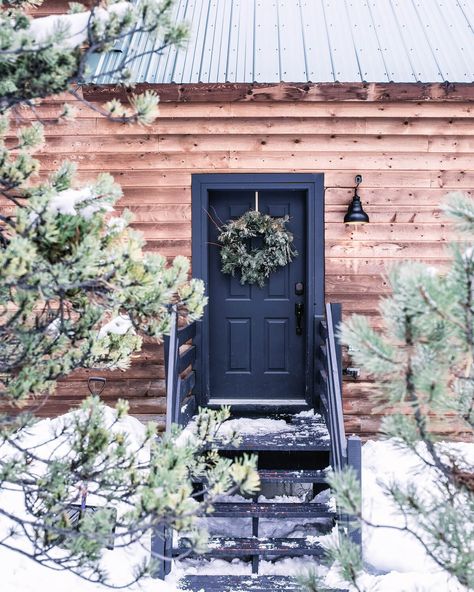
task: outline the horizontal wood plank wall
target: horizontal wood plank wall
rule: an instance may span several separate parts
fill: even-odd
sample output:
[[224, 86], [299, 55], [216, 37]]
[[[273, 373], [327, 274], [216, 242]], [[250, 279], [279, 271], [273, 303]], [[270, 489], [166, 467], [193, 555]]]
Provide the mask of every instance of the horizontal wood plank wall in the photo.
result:
[[[135, 226], [145, 234], [149, 249], [171, 257], [178, 254], [191, 255], [191, 177], [192, 173], [281, 172], [321, 172], [325, 173], [327, 300], [342, 303], [345, 316], [355, 312], [372, 316], [376, 324], [378, 299], [389, 292], [384, 273], [390, 263], [419, 258], [429, 265], [444, 265], [450, 258], [445, 244], [455, 235], [438, 204], [450, 190], [472, 191], [474, 187], [474, 129], [471, 103], [415, 102], [313, 102], [163, 103], [160, 108], [160, 118], [149, 128], [108, 123], [80, 104], [76, 121], [47, 128], [47, 145], [41, 156], [43, 173], [54, 170], [64, 158], [78, 163], [80, 181], [86, 181], [101, 171], [110, 171], [125, 190], [119, 209], [129, 208], [135, 215]], [[162, 348], [147, 342], [142, 355], [126, 373], [110, 372], [104, 395], [108, 402], [122, 396], [130, 401], [131, 411], [141, 418], [163, 419], [165, 409]], [[373, 414], [368, 395], [373, 387], [363, 373], [360, 381], [344, 383], [344, 408], [347, 431], [369, 436], [376, 432], [379, 418]], [[59, 385], [58, 394], [40, 411], [44, 414], [63, 411], [87, 393], [86, 379], [91, 373], [81, 370]], [[353, 193], [355, 173], [363, 176], [360, 195], [372, 222], [363, 228], [345, 227], [341, 221]], [[54, 117], [59, 105], [51, 102], [39, 108], [43, 117]], [[438, 427], [441, 432], [451, 429], [448, 420]]]

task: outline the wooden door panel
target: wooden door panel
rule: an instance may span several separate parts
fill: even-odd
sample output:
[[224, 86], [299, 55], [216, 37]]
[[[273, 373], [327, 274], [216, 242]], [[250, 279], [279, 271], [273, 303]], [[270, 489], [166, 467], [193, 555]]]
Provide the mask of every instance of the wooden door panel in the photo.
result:
[[288, 374], [289, 370], [289, 318], [284, 319], [264, 318], [265, 326], [265, 363], [264, 372], [268, 374]]
[[229, 301], [233, 300], [234, 301], [241, 300], [245, 301], [249, 301], [251, 296], [251, 289], [249, 285], [242, 285], [237, 277], [229, 276], [227, 283], [228, 291], [226, 300]]
[[250, 373], [252, 369], [251, 366], [251, 318], [229, 318], [227, 321], [227, 356], [228, 360], [227, 367], [229, 373]]

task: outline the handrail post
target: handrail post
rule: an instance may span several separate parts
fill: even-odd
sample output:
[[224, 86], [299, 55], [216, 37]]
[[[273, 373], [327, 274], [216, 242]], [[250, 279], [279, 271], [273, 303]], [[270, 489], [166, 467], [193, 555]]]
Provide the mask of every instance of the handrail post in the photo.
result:
[[331, 440], [332, 450], [336, 453], [333, 461], [336, 468], [342, 468], [346, 462], [347, 458], [347, 446], [344, 427], [342, 403], [342, 395], [340, 375], [334, 329], [333, 315], [332, 314], [334, 305], [327, 303], [326, 308], [327, 335], [328, 381], [330, 390], [329, 397], [329, 414], [331, 426]]
[[[320, 395], [324, 385], [323, 375], [325, 368], [325, 364], [323, 348], [325, 341], [322, 329], [322, 325], [324, 320], [324, 316], [313, 316], [313, 345], [315, 354], [314, 357], [314, 370], [313, 377], [314, 383], [313, 396], [311, 402], [315, 409], [318, 404], [320, 413], [324, 414], [323, 403]], [[319, 398], [317, 395], [319, 390]]]
[[331, 303], [330, 306], [331, 311], [332, 321], [336, 345], [336, 355], [339, 378], [340, 385], [342, 385], [342, 349], [339, 345], [339, 341], [336, 336], [336, 333], [342, 321], [342, 305], [339, 303]]
[[[178, 315], [176, 306], [172, 306], [170, 314], [170, 334], [165, 339], [164, 345], [166, 382], [166, 397], [167, 401], [166, 416], [166, 433], [170, 432], [175, 412], [175, 408], [177, 397], [176, 391], [178, 383], [178, 357], [179, 353], [178, 330]], [[158, 557], [156, 566], [151, 574], [152, 578], [164, 579], [171, 569], [171, 557], [172, 535], [171, 530], [164, 525], [160, 525], [153, 530], [151, 538], [151, 546], [152, 558], [155, 554]]]
[[166, 381], [166, 394], [167, 398], [166, 419], [166, 432], [169, 432], [175, 416], [175, 407], [177, 399], [178, 369], [178, 357], [179, 353], [178, 332], [178, 314], [175, 306], [173, 306], [170, 319], [171, 327], [169, 336], [165, 341], [165, 359]]
[[[362, 484], [362, 469], [361, 446], [361, 441], [358, 436], [352, 435], [347, 438], [347, 462], [348, 466], [352, 467], [356, 474], [361, 492]], [[360, 520], [357, 519], [356, 523], [349, 524], [349, 536], [352, 542], [357, 544], [361, 550], [362, 546], [362, 534]]]
[[157, 557], [154, 568], [150, 575], [152, 578], [164, 580], [164, 578], [171, 572], [171, 555], [172, 535], [171, 530], [164, 525], [159, 525], [153, 530], [151, 540], [151, 549], [152, 559], [155, 555]]

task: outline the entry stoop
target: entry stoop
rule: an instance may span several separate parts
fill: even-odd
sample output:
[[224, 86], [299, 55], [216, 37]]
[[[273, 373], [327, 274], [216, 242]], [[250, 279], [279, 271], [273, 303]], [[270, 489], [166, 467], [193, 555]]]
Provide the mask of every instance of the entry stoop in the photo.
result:
[[[320, 539], [336, 526], [360, 546], [360, 529], [331, 503], [327, 478], [329, 468], [337, 472], [350, 465], [360, 477], [361, 469], [360, 439], [353, 436], [347, 438], [344, 429], [340, 378], [341, 374], [333, 320], [334, 305], [326, 305], [325, 317], [314, 316], [315, 366], [315, 393], [301, 407], [278, 405], [263, 409], [256, 405], [240, 408], [232, 405], [233, 419], [245, 419], [233, 425], [241, 432], [238, 445], [230, 444], [223, 439], [212, 442], [212, 449], [228, 459], [251, 453], [257, 457], [257, 467], [265, 496], [286, 490], [286, 486], [302, 486], [298, 498], [276, 499], [256, 496], [251, 499], [225, 499], [213, 504], [214, 511], [208, 517], [228, 519], [223, 526], [210, 529], [209, 546], [202, 556], [204, 572], [206, 560], [217, 559], [231, 561], [237, 559], [247, 563], [251, 576], [234, 575], [232, 563], [225, 575], [186, 575], [177, 583], [180, 590], [192, 592], [301, 592], [301, 587], [292, 576], [268, 575], [269, 565], [265, 564], [265, 573], [259, 573], [260, 561], [275, 562], [282, 558], [308, 557], [308, 563], [323, 564], [326, 553]], [[195, 333], [192, 327], [178, 329], [176, 315], [167, 347], [167, 426], [176, 423], [185, 427], [197, 412], [197, 398], [193, 390], [196, 380], [189, 352], [196, 352], [189, 343]], [[171, 533], [165, 530], [157, 534], [152, 545], [164, 559], [157, 577], [164, 578], [170, 571], [172, 561], [184, 557], [197, 557], [184, 538], [173, 543]], [[196, 494], [205, 496], [205, 483], [195, 482]], [[251, 424], [263, 418], [278, 421], [275, 425]], [[232, 530], [232, 520], [247, 518], [244, 525]], [[265, 519], [275, 524], [275, 528], [263, 531]], [[298, 526], [311, 525], [311, 534], [305, 535], [307, 529]], [[289, 522], [293, 523], [290, 528], [277, 528]], [[186, 344], [188, 348], [184, 353], [178, 349]], [[347, 592], [339, 589], [326, 592]], [[264, 537], [270, 531], [274, 536]]]
[[[231, 524], [232, 519], [249, 518], [248, 532], [239, 532], [239, 536], [214, 536], [210, 536], [207, 551], [202, 557], [206, 559], [240, 560], [247, 561], [253, 572], [254, 576], [235, 576], [231, 574], [224, 576], [189, 576], [178, 582], [181, 590], [212, 592], [267, 591], [291, 591], [302, 590], [293, 577], [258, 575], [260, 559], [273, 561], [283, 557], [312, 556], [317, 564], [325, 558], [325, 550], [315, 536], [299, 537], [262, 537], [259, 532], [261, 519], [304, 524], [310, 518], [324, 533], [336, 524], [337, 514], [329, 504], [305, 501], [285, 503], [278, 503], [267, 500], [261, 503], [257, 497], [252, 500], [238, 502], [226, 501], [213, 504], [212, 518], [228, 518]], [[225, 442], [214, 442], [212, 447], [218, 449], [221, 454], [235, 456], [251, 451], [258, 459], [257, 466], [262, 484], [280, 485], [297, 484], [308, 484], [307, 494], [316, 494], [328, 488], [326, 478], [329, 461], [330, 440], [327, 428], [321, 416], [313, 411], [293, 415], [281, 414], [265, 418], [279, 420], [279, 429], [273, 432], [260, 434], [252, 430], [252, 422], [259, 420], [254, 416], [246, 417], [246, 433], [241, 434], [240, 444], [232, 446]], [[172, 548], [172, 557], [188, 556], [196, 557], [183, 538]], [[287, 429], [282, 427], [281, 420], [286, 421]], [[229, 564], [230, 573], [233, 567]]]

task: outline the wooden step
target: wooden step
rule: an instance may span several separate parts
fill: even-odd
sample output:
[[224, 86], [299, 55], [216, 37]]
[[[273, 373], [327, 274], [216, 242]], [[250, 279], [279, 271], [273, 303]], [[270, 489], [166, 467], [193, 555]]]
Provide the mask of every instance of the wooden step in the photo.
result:
[[[198, 575], [187, 576], [179, 581], [178, 586], [179, 590], [190, 592], [197, 592], [201, 591], [206, 592], [302, 592], [302, 587], [296, 582], [295, 578], [282, 576], [266, 576], [250, 575], [246, 576]], [[348, 591], [331, 589], [326, 592], [346, 592]]]
[[[274, 469], [259, 469], [258, 471], [261, 483], [315, 483], [322, 484], [326, 483], [327, 475], [327, 470], [296, 470]], [[194, 483], [201, 483], [205, 482], [205, 479], [201, 477], [192, 478]]]
[[231, 576], [212, 575], [208, 576], [188, 576], [180, 580], [178, 584], [178, 589], [183, 591], [196, 592], [202, 591], [205, 592], [301, 592], [301, 586], [292, 578], [280, 576]]
[[243, 417], [272, 417], [278, 414], [296, 414], [303, 411], [309, 411], [313, 408], [308, 405], [306, 401], [298, 400], [277, 400], [271, 399], [267, 400], [263, 399], [230, 399], [224, 400], [214, 399], [210, 399], [206, 406], [213, 409], [219, 409], [224, 405], [229, 406], [231, 411], [231, 416], [234, 418]]
[[[297, 452], [330, 451], [330, 440], [327, 428], [321, 416], [309, 416], [289, 415], [287, 416], [273, 416], [272, 419], [283, 419], [288, 425], [288, 429], [263, 434], [245, 433], [241, 434], [241, 440], [237, 447], [231, 444], [220, 442], [217, 438], [212, 447], [222, 450], [257, 451], [280, 451]], [[250, 417], [249, 423], [253, 421]]]
[[325, 470], [284, 470], [260, 469], [258, 472], [262, 483], [286, 483], [290, 482], [301, 483], [326, 483], [327, 474]]
[[[311, 537], [305, 538], [264, 538], [250, 537], [246, 538], [210, 537], [208, 544], [208, 548], [205, 554], [214, 558], [228, 558], [258, 556], [262, 557], [277, 556], [293, 557], [306, 555], [310, 555], [323, 558], [326, 553], [320, 543], [311, 541]], [[173, 549], [173, 556], [179, 556], [189, 551], [189, 547], [185, 540], [180, 542], [177, 548]]]
[[325, 517], [335, 519], [337, 514], [328, 508], [327, 504], [313, 503], [262, 503], [253, 502], [249, 503], [217, 503], [213, 504], [214, 511], [211, 513], [212, 517], [228, 517], [237, 518], [237, 517], [282, 518], [296, 519], [303, 518], [314, 518]]

